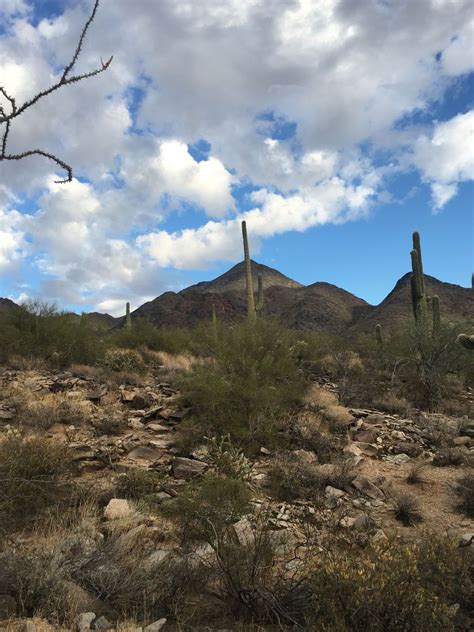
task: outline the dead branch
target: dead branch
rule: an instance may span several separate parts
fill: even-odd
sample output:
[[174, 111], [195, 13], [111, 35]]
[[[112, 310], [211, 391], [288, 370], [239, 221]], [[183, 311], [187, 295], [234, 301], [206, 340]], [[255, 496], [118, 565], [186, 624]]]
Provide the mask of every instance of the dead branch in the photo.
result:
[[3, 132], [1, 136], [1, 143], [0, 160], [21, 160], [32, 155], [40, 155], [54, 162], [66, 171], [67, 177], [55, 182], [60, 183], [72, 182], [73, 173], [72, 167], [52, 153], [39, 149], [34, 149], [14, 154], [7, 153], [7, 145], [12, 121], [18, 117], [44, 97], [63, 87], [97, 75], [107, 70], [112, 61], [113, 55], [105, 62], [101, 61], [101, 66], [90, 72], [75, 75], [71, 73], [81, 53], [84, 40], [88, 30], [96, 15], [100, 0], [95, 0], [92, 11], [80, 34], [79, 40], [71, 60], [65, 67], [58, 81], [48, 88], [39, 92], [18, 107], [15, 98], [8, 93], [4, 86], [0, 86], [0, 94], [9, 102], [8, 113], [4, 107], [0, 105], [0, 128], [3, 124]]

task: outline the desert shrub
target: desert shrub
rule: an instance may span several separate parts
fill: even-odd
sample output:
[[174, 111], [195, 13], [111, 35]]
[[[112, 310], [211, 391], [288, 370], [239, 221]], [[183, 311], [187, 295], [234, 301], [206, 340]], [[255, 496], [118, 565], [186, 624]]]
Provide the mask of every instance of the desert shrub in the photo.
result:
[[419, 504], [417, 498], [410, 494], [405, 493], [398, 496], [394, 499], [394, 512], [396, 519], [403, 523], [404, 526], [413, 526], [423, 521], [423, 518], [419, 508]]
[[72, 467], [69, 455], [64, 447], [46, 439], [39, 437], [22, 438], [21, 436], [12, 436], [0, 444], [0, 528], [20, 528], [34, 521], [40, 513], [64, 501], [70, 493], [70, 483], [67, 475]]
[[226, 478], [209, 472], [200, 479], [189, 483], [179, 496], [163, 505], [163, 514], [176, 522], [181, 537], [187, 541], [195, 539], [214, 542], [215, 533], [238, 521], [241, 517], [251, 511], [251, 494], [244, 481], [234, 478]]
[[193, 406], [194, 420], [185, 424], [185, 433], [194, 422], [208, 436], [224, 435], [229, 434], [232, 440], [245, 444], [247, 448], [257, 450], [262, 446], [275, 441], [275, 419], [282, 416], [299, 402], [305, 391], [306, 383], [298, 369], [298, 364], [293, 354], [296, 338], [274, 322], [259, 320], [254, 327], [244, 323], [226, 329], [216, 342], [214, 360], [194, 367], [191, 372], [182, 376], [177, 382], [185, 397]]
[[16, 355], [24, 357], [35, 357], [47, 360], [55, 366], [64, 367], [72, 363], [93, 364], [101, 357], [105, 345], [101, 332], [94, 329], [86, 318], [79, 318], [73, 314], [59, 311], [54, 305], [37, 302], [30, 302], [17, 309], [7, 310], [0, 315], [0, 346], [8, 358]]
[[413, 485], [419, 484], [424, 482], [423, 473], [426, 467], [426, 464], [422, 462], [418, 462], [411, 466], [408, 472], [406, 479], [407, 483]]
[[92, 420], [92, 425], [95, 435], [99, 437], [104, 436], [110, 436], [119, 435], [128, 427], [126, 419], [120, 416], [114, 416], [110, 415]]
[[327, 431], [325, 422], [320, 415], [314, 413], [310, 414], [305, 413], [296, 416], [291, 414], [283, 428], [283, 435], [280, 440], [280, 448], [285, 447], [284, 438], [289, 447], [298, 448], [316, 453], [319, 463], [326, 463], [331, 461], [335, 450], [336, 442], [336, 438]]
[[465, 463], [466, 458], [462, 450], [458, 448], [445, 448], [438, 451], [434, 456], [432, 462], [434, 466], [443, 467], [455, 466], [459, 466]]
[[459, 509], [472, 518], [474, 517], [474, 473], [467, 473], [456, 481], [454, 488], [456, 494], [459, 500]]
[[469, 578], [468, 561], [459, 555], [455, 544], [444, 538], [428, 535], [419, 542], [407, 546], [395, 541], [384, 542], [353, 554], [330, 551], [320, 557], [316, 569], [311, 578], [313, 611], [311, 617], [321, 630], [360, 631], [373, 632], [415, 630], [422, 632], [436, 631], [440, 632], [453, 631], [457, 608], [452, 606], [459, 604], [466, 608], [472, 595], [472, 585]]
[[116, 483], [116, 491], [118, 496], [124, 498], [139, 500], [155, 492], [159, 491], [163, 484], [163, 476], [154, 471], [138, 468], [134, 468], [119, 476]]
[[132, 373], [141, 373], [144, 369], [144, 364], [141, 355], [136, 351], [132, 349], [123, 349], [113, 348], [106, 351], [101, 364], [107, 369], [115, 372]]
[[317, 500], [323, 497], [326, 483], [325, 479], [315, 467], [315, 464], [306, 460], [295, 453], [287, 453], [285, 454], [280, 454], [271, 467], [268, 472], [268, 484], [271, 491], [279, 500], [288, 501], [299, 499], [310, 500]]
[[156, 327], [150, 322], [144, 319], [132, 319], [132, 328], [122, 328], [113, 332], [111, 336], [111, 343], [118, 347], [130, 349], [136, 349], [145, 348], [154, 351], [161, 351], [173, 354], [179, 354], [184, 352], [188, 352], [192, 349], [196, 335], [194, 330], [189, 328], [167, 327]]

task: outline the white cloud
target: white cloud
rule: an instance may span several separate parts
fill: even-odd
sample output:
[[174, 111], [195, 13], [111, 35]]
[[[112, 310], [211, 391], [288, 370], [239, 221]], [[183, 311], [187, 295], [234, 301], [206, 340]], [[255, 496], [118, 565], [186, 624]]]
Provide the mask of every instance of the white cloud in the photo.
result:
[[[435, 208], [440, 208], [456, 194], [458, 183], [474, 177], [467, 139], [472, 123], [472, 112], [434, 126], [432, 132], [415, 128], [396, 129], [396, 122], [417, 110], [427, 111], [434, 99], [442, 96], [456, 78], [472, 69], [472, 8], [469, 0], [421, 0], [414, 2], [314, 0], [217, 0], [183, 1], [116, 0], [102, 5], [88, 34], [77, 70], [84, 73], [114, 53], [114, 62], [104, 74], [61, 90], [40, 102], [12, 125], [10, 149], [18, 152], [35, 146], [54, 152], [73, 166], [78, 179], [64, 188], [51, 184], [57, 166], [41, 157], [0, 165], [0, 202], [3, 206], [2, 261], [17, 262], [27, 253], [33, 255], [43, 279], [41, 290], [73, 303], [89, 300], [102, 307], [155, 295], [167, 286], [161, 267], [204, 267], [214, 259], [233, 260], [240, 256], [240, 219], [247, 216], [254, 242], [291, 230], [302, 230], [325, 223], [346, 221], [364, 215], [375, 195], [387, 198], [383, 180], [407, 154], [432, 190]], [[50, 85], [70, 56], [91, 3], [76, 3], [59, 16], [31, 24], [28, 4], [20, 0], [1, 0], [0, 19], [8, 26], [0, 38], [0, 78], [19, 101]], [[161, 226], [168, 215], [179, 209], [183, 200], [199, 207], [212, 219], [202, 226], [167, 232]], [[233, 186], [243, 183], [259, 189], [242, 208], [255, 207], [243, 214], [232, 195]], [[40, 208], [31, 216], [12, 215], [15, 195], [19, 200], [27, 193]], [[209, 158], [198, 163], [186, 149], [202, 137], [212, 144]], [[391, 153], [385, 166], [375, 166], [369, 154], [357, 148], [362, 144]], [[286, 120], [296, 123], [295, 138], [285, 140], [277, 126]], [[275, 112], [275, 120], [263, 122], [258, 117], [263, 112]]]
[[415, 144], [413, 156], [413, 162], [422, 173], [425, 180], [431, 184], [435, 208], [440, 209], [456, 194], [458, 182], [474, 179], [474, 109], [464, 114], [460, 114], [449, 120], [435, 125], [431, 136], [424, 135], [418, 138]]

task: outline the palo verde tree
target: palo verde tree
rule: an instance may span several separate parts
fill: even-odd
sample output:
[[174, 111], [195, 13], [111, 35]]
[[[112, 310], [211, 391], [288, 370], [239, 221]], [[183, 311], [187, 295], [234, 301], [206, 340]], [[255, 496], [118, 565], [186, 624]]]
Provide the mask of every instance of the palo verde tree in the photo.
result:
[[63, 87], [100, 74], [106, 70], [112, 62], [113, 55], [106, 61], [101, 61], [101, 66], [84, 74], [74, 74], [73, 70], [80, 55], [87, 32], [96, 15], [100, 0], [95, 0], [93, 7], [88, 19], [83, 27], [74, 53], [70, 61], [63, 70], [58, 80], [49, 87], [41, 91], [19, 105], [16, 99], [4, 86], [0, 86], [0, 160], [17, 161], [31, 156], [38, 155], [53, 161], [65, 171], [66, 175], [63, 179], [55, 182], [60, 183], [72, 182], [73, 168], [53, 153], [39, 148], [29, 149], [19, 153], [8, 153], [8, 146], [9, 136], [13, 122], [17, 119], [27, 110], [32, 107], [41, 99]]

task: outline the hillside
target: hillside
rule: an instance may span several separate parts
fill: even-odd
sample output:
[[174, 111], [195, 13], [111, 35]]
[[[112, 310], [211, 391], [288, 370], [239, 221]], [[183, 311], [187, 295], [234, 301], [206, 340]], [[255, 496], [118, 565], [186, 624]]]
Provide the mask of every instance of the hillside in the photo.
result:
[[[387, 328], [394, 328], [412, 315], [410, 278], [412, 273], [408, 273], [399, 279], [394, 288], [381, 303], [366, 314], [356, 323], [356, 327], [361, 330], [372, 330], [378, 322]], [[440, 299], [442, 318], [446, 321], [466, 321], [474, 323], [474, 293], [471, 289], [440, 281], [433, 277], [425, 274], [425, 283], [428, 296], [438, 295]]]

